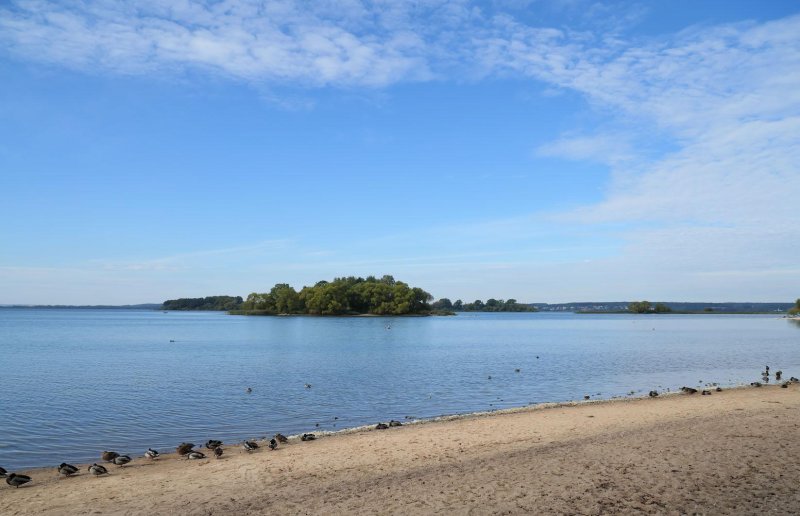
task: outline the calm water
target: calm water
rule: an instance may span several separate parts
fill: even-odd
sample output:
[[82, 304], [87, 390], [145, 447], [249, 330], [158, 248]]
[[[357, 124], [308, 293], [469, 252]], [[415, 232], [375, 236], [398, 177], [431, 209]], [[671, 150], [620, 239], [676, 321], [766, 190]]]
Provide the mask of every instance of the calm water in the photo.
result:
[[219, 313], [102, 310], [0, 309], [0, 464], [7, 469], [91, 461], [105, 448], [140, 456], [147, 447], [170, 449], [183, 440], [199, 443], [211, 438], [233, 441], [272, 434], [341, 429], [390, 419], [421, 418], [583, 398], [584, 394], [605, 398], [708, 382], [732, 384], [757, 380], [764, 364], [800, 377], [800, 325], [773, 316], [691, 315], [646, 316], [549, 314], [464, 314], [454, 317], [400, 318], [237, 317]]

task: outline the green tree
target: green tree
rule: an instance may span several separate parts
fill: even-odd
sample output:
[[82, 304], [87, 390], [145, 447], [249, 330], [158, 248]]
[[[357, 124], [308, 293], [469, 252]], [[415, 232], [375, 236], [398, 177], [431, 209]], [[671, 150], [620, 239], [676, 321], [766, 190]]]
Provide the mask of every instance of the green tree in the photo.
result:
[[302, 312], [303, 304], [298, 294], [293, 287], [285, 283], [274, 285], [269, 294], [276, 313], [281, 314], [290, 314]]
[[670, 307], [663, 303], [656, 303], [656, 304], [654, 308], [655, 312], [660, 313], [668, 313], [672, 311]]
[[636, 302], [631, 302], [628, 306], [628, 311], [635, 313], [646, 313], [651, 311], [651, 306], [650, 302], [646, 301], [640, 301]]
[[798, 298], [795, 303], [794, 307], [790, 309], [788, 313], [791, 315], [796, 315], [800, 314], [800, 298]]

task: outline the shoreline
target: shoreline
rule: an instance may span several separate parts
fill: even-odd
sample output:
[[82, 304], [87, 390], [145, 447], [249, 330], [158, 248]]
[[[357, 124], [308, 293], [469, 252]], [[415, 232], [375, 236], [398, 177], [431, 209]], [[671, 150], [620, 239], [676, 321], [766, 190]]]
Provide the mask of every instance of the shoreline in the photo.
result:
[[[402, 420], [402, 426], [407, 427], [454, 421], [486, 418], [498, 415], [525, 413], [560, 408], [623, 403], [652, 399], [648, 394], [618, 395], [607, 398], [600, 397], [596, 398], [559, 401], [548, 401], [496, 409], [447, 414]], [[325, 439], [343, 435], [348, 435], [374, 431], [378, 422], [388, 423], [388, 419], [373, 423], [332, 430], [309, 428], [307, 432], [286, 435], [290, 442], [299, 442], [303, 433], [312, 433], [319, 439]], [[723, 392], [744, 389], [752, 389], [751, 385], [744, 383], [728, 384], [708, 383], [703, 386], [697, 386], [698, 393], [704, 389], [722, 388]], [[52, 465], [24, 467], [12, 471], [29, 475], [52, 470], [57, 464]], [[237, 447], [246, 440], [256, 442], [261, 446], [266, 446], [270, 437], [244, 437], [224, 445]], [[662, 399], [687, 395], [675, 387], [675, 391], [668, 389], [660, 391], [657, 397]], [[68, 457], [58, 459], [86, 469], [92, 463], [70, 462]], [[166, 451], [162, 448], [156, 449], [164, 456], [174, 455], [172, 447]], [[766, 383], [763, 387], [772, 388], [781, 386], [777, 383], [773, 384]], [[130, 455], [134, 460], [143, 459], [144, 455]], [[201, 449], [203, 444], [198, 441], [195, 449]], [[121, 453], [128, 453], [127, 450], [120, 449]], [[0, 491], [4, 480], [0, 479]], [[99, 449], [97, 463], [101, 463], [99, 457]]]
[[[707, 396], [672, 393], [651, 399], [642, 397], [551, 403], [421, 420], [383, 431], [361, 426], [322, 435], [317, 441], [301, 442], [295, 438], [273, 452], [263, 447], [251, 455], [226, 444], [224, 458], [188, 461], [167, 453], [154, 462], [137, 456], [127, 467], [109, 466], [109, 477], [91, 478], [83, 464], [77, 477], [58, 479], [54, 467], [27, 469], [34, 482], [17, 490], [0, 484], [0, 514], [29, 514], [98, 511], [105, 513], [176, 512], [182, 514], [207, 514], [214, 512], [366, 513], [381, 510], [424, 513], [477, 508], [486, 513], [505, 507], [512, 512], [524, 512], [537, 501], [541, 512], [594, 512], [612, 489], [616, 502], [606, 510], [656, 509], [660, 512], [754, 512], [759, 499], [751, 488], [729, 493], [726, 487], [746, 479], [750, 484], [771, 483], [773, 507], [798, 507], [794, 488], [784, 493], [780, 486], [800, 474], [800, 385], [794, 383], [784, 390], [778, 386], [730, 388]], [[707, 504], [718, 503], [721, 488], [732, 501], [728, 508]], [[625, 477], [625, 470], [646, 468], [649, 476]], [[691, 490], [699, 482], [706, 482], [708, 500]], [[756, 470], [741, 469], [743, 457], [761, 466]], [[689, 490], [698, 504], [684, 506]], [[684, 454], [699, 445], [704, 454]], [[642, 502], [643, 495], [658, 501], [655, 505]], [[588, 495], [574, 490], [575, 484], [586, 487]], [[628, 454], [624, 467], [611, 467]], [[676, 484], [662, 492], [652, 487]], [[619, 475], [637, 488], [626, 487]], [[541, 468], [553, 470], [543, 477]], [[678, 461], [665, 469], [659, 465]], [[483, 492], [490, 485], [493, 495]], [[521, 504], [508, 506], [510, 499]]]
[[[414, 426], [471, 419], [478, 419], [498, 415], [524, 413], [559, 408], [633, 402], [652, 398], [647, 394], [616, 395], [609, 398], [600, 397], [596, 398], [541, 402], [496, 409], [447, 414], [402, 420], [402, 426]], [[307, 432], [286, 435], [290, 442], [299, 442], [303, 433], [312, 433], [319, 439], [373, 431], [379, 420], [372, 423], [333, 430], [308, 427]], [[719, 386], [725, 391], [752, 388], [745, 383], [727, 384], [708, 383], [704, 386], [697, 386], [698, 391], [705, 389], [713, 389]], [[54, 469], [57, 464], [52, 465], [23, 467], [12, 471], [29, 475]], [[242, 437], [225, 446], [238, 446], [246, 440], [258, 442], [260, 446], [268, 444], [269, 438], [257, 437]], [[665, 398], [685, 395], [676, 387], [674, 391], [668, 389], [659, 391], [658, 397]], [[58, 463], [65, 461], [85, 469], [92, 463], [73, 462], [67, 457], [61, 457]], [[156, 448], [163, 456], [174, 455], [170, 449]], [[134, 460], [143, 459], [144, 455], [130, 455]], [[121, 448], [113, 448], [123, 454], [129, 452]], [[779, 384], [765, 384], [766, 387], [779, 387]], [[195, 449], [201, 449], [203, 444], [198, 441]], [[0, 491], [4, 480], [0, 478]], [[99, 454], [101, 450], [98, 450], [98, 463], [100, 463]], [[380, 420], [387, 423], [389, 419]], [[5, 466], [0, 462], [0, 467]]]

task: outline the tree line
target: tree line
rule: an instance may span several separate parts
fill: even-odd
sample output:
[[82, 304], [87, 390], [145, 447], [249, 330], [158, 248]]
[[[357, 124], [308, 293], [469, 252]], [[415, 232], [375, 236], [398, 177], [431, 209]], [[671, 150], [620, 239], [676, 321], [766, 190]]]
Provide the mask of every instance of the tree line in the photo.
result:
[[161, 309], [166, 310], [191, 310], [226, 311], [239, 309], [243, 302], [242, 296], [208, 296], [203, 298], [181, 298], [173, 300], [167, 300], [162, 304]]
[[312, 286], [305, 286], [298, 292], [290, 284], [282, 283], [277, 284], [268, 292], [252, 292], [241, 305], [237, 313], [267, 315], [290, 314], [334, 315], [358, 315], [362, 314], [385, 315], [430, 314], [432, 297], [429, 293], [421, 289], [396, 280], [391, 275], [385, 275], [379, 279], [373, 276], [365, 278], [351, 276], [336, 278], [332, 281], [320, 281]]
[[628, 311], [635, 313], [668, 313], [672, 311], [670, 307], [663, 303], [657, 303], [653, 305], [648, 301], [637, 301], [629, 303], [628, 307]]
[[485, 303], [479, 299], [471, 303], [465, 303], [459, 299], [454, 302], [447, 298], [442, 298], [432, 304], [433, 309], [439, 311], [472, 312], [536, 312], [536, 308], [529, 305], [519, 303], [514, 299], [507, 300], [490, 298]]

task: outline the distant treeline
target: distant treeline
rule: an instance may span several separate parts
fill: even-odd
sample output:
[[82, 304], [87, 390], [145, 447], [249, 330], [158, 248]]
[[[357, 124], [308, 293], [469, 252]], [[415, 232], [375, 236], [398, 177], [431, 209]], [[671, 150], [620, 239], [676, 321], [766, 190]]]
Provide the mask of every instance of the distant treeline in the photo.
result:
[[472, 312], [537, 312], [536, 308], [532, 306], [518, 303], [515, 299], [499, 300], [492, 298], [488, 299], [485, 303], [478, 299], [471, 303], [464, 303], [459, 299], [454, 302], [447, 298], [443, 298], [433, 303], [432, 308], [439, 311]]
[[298, 292], [286, 283], [276, 284], [269, 292], [259, 293], [251, 293], [235, 313], [249, 315], [303, 314], [322, 315], [397, 315], [430, 314], [432, 296], [426, 291], [396, 280], [390, 274], [378, 279], [373, 276], [365, 278], [351, 276], [336, 278], [332, 281], [319, 281], [313, 286], [305, 286]]
[[792, 307], [794, 303], [771, 303], [737, 302], [718, 303], [714, 302], [673, 302], [667, 301], [663, 302], [642, 304], [642, 301], [594, 301], [592, 302], [580, 302], [553, 304], [541, 303], [532, 303], [540, 311], [614, 313], [637, 311], [643, 307], [647, 307], [644, 313], [655, 312], [657, 307], [663, 312], [684, 313], [784, 313]]
[[236, 310], [240, 308], [244, 299], [240, 296], [209, 296], [202, 298], [183, 298], [165, 301], [161, 307], [164, 310], [192, 310], [225, 311]]

